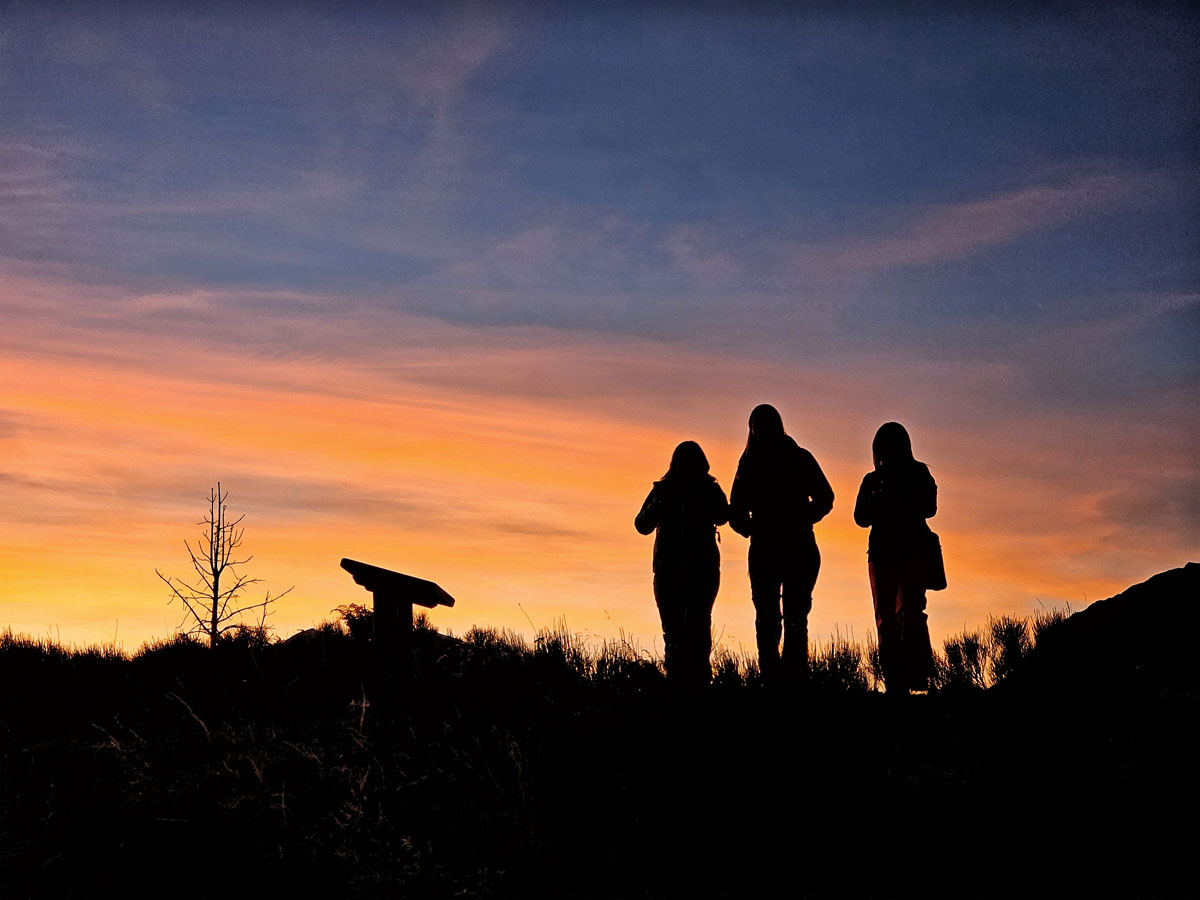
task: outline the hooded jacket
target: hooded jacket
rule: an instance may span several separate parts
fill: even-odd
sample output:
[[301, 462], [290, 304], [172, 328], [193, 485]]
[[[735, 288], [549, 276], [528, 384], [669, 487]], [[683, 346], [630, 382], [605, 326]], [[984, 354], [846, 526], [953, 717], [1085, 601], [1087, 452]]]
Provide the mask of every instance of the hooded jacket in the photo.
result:
[[778, 542], [812, 535], [812, 526], [831, 511], [834, 499], [832, 488], [813, 455], [785, 434], [757, 446], [747, 448], [741, 456], [730, 494], [730, 525], [738, 533], [759, 542]]
[[657, 529], [653, 554], [653, 571], [657, 574], [715, 574], [719, 572], [719, 553], [715, 528], [728, 520], [728, 505], [725, 494], [713, 477], [706, 475], [686, 477], [670, 476], [655, 483], [635, 519], [635, 527], [639, 533], [646, 535]]
[[925, 520], [937, 514], [937, 486], [926, 464], [915, 459], [875, 469], [864, 476], [855, 504], [854, 518], [859, 527], [871, 527], [868, 545], [868, 560], [894, 559], [926, 551], [930, 529]]

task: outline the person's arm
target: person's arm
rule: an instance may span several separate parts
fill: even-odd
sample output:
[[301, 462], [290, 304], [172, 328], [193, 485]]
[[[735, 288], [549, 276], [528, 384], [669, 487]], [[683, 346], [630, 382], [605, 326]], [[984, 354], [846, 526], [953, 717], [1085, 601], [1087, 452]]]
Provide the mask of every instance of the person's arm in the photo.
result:
[[822, 519], [831, 511], [834, 501], [834, 494], [831, 486], [815, 458], [808, 451], [804, 451], [806, 455], [809, 468], [808, 479], [808, 492], [810, 500], [808, 508], [812, 524], [818, 522]]
[[738, 470], [732, 485], [729, 497], [729, 513], [728, 520], [731, 527], [735, 532], [744, 537], [750, 537], [752, 530], [748, 479], [743, 472], [743, 465], [745, 457], [738, 464]]
[[927, 466], [923, 466], [923, 477], [921, 481], [920, 499], [921, 503], [921, 516], [926, 519], [936, 516], [937, 508], [937, 485]]
[[713, 481], [711, 491], [713, 507], [712, 513], [714, 526], [720, 526], [726, 524], [730, 516], [730, 509], [724, 492], [721, 488], [718, 483]]
[[660, 505], [657, 493], [657, 486], [654, 486], [648, 495], [635, 519], [635, 528], [640, 534], [647, 535], [654, 531], [659, 524], [660, 512]]
[[864, 476], [857, 496], [853, 515], [855, 523], [861, 527], [871, 527], [873, 520], [873, 510], [875, 495], [875, 472], [869, 472]]

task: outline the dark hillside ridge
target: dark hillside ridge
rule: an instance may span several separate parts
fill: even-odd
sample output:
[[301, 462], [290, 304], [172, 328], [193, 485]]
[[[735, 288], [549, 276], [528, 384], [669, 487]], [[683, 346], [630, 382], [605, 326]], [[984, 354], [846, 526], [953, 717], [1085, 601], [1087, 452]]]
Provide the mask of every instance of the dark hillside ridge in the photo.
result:
[[1010, 690], [1123, 693], [1174, 691], [1195, 692], [1200, 686], [1200, 670], [1197, 666], [1196, 634], [1200, 629], [1200, 563], [1191, 562], [1180, 568], [1164, 571], [1112, 597], [1093, 604], [1045, 631], [1019, 670], [1001, 687]]
[[[798, 693], [722, 672], [704, 694], [674, 692], [657, 663], [628, 645], [593, 657], [567, 630], [540, 633], [535, 642], [481, 627], [456, 640], [433, 632], [418, 613], [414, 626], [412, 680], [397, 678], [392, 651], [374, 647], [369, 618], [356, 614], [276, 644], [252, 629], [209, 648], [183, 637], [149, 646], [133, 658], [95, 650], [76, 651], [0, 632], [0, 898], [144, 896], [183, 898], [339, 897], [348, 900], [507, 900], [740, 900], [761, 897], [945, 898], [1112, 897], [1171, 898], [1195, 895], [1195, 836], [1200, 830], [1200, 705], [1188, 664], [1200, 566], [1193, 564], [1151, 579], [1041, 631], [1036, 647], [997, 687], [886, 697], [863, 682], [829, 677]], [[180, 848], [217, 848], [214, 865], [181, 868]], [[1098, 684], [1116, 685], [1126, 692], [1070, 690]]]

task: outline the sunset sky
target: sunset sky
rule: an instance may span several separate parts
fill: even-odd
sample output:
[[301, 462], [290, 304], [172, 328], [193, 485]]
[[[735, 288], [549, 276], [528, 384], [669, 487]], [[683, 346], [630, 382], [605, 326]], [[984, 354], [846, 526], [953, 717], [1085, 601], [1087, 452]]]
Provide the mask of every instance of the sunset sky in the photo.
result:
[[[685, 12], [681, 3], [640, 11], [492, 4], [349, 12], [321, 4], [193, 14], [151, 4], [110, 12], [6, 3], [0, 22], [0, 627], [75, 642], [117, 641], [130, 650], [182, 620], [153, 571], [187, 574], [185, 549], [218, 479], [245, 520], [248, 572], [274, 592], [295, 585], [271, 621], [282, 636], [328, 618], [333, 606], [370, 599], [337, 565], [344, 555], [437, 581], [459, 600], [430, 618], [460, 634], [473, 623], [525, 631], [564, 618], [570, 630], [662, 648], [651, 590], [651, 540], [634, 532], [633, 517], [679, 440], [699, 440], [728, 491], [754, 404], [775, 403], [789, 432], [819, 460], [836, 491], [835, 509], [816, 529], [824, 560], [809, 627], [815, 639], [872, 632], [863, 532], [850, 515], [877, 426], [900, 420], [937, 480], [949, 587], [929, 601], [935, 639], [1001, 614], [1088, 603], [1200, 556], [1200, 357], [1198, 136], [1200, 19], [1182, 7], [1128, 6], [1086, 15], [797, 15], [760, 3], [750, 12]], [[728, 646], [754, 646], [744, 539], [722, 528], [723, 582], [713, 619]]]

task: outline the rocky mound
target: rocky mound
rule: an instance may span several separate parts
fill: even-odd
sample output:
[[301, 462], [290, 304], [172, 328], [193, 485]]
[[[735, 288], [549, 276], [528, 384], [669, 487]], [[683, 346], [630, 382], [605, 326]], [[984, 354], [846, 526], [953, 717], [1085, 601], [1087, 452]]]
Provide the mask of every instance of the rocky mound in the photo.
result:
[[1112, 597], [1092, 604], [1045, 632], [1012, 680], [1017, 688], [1114, 692], [1197, 691], [1200, 687], [1200, 657], [1195, 646], [1200, 628], [1200, 564], [1192, 562], [1181, 568], [1165, 571]]

